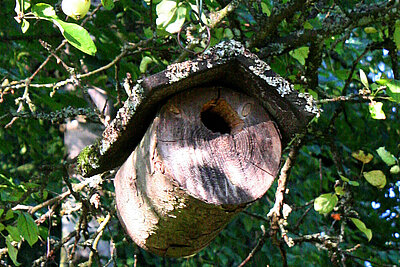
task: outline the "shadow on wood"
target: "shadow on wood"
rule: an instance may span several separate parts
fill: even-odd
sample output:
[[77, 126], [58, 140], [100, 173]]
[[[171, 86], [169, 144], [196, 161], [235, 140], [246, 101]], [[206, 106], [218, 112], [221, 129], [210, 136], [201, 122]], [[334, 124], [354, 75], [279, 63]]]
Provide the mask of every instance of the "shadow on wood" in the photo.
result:
[[281, 154], [281, 144], [278, 132], [268, 115], [256, 99], [223, 87], [208, 87], [186, 91], [173, 97], [162, 107], [139, 145], [120, 169], [115, 179], [117, 205], [120, 219], [128, 233], [138, 245], [159, 255], [178, 257], [191, 255], [204, 248], [229, 221], [248, 204], [261, 197], [271, 185], [278, 170]]

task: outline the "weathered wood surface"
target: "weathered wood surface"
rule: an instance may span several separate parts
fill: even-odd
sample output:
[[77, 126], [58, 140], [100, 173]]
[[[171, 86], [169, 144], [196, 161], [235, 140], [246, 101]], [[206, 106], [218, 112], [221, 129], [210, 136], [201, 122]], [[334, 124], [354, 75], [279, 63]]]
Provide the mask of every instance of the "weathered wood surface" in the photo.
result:
[[261, 104], [269, 113], [279, 128], [282, 138], [283, 145], [290, 141], [294, 134], [303, 131], [308, 123], [319, 111], [311, 96], [295, 91], [290, 83], [272, 71], [269, 66], [255, 55], [246, 50], [240, 43], [233, 41], [222, 42], [204, 53], [196, 59], [171, 65], [164, 71], [146, 78], [130, 88], [131, 94], [129, 98], [118, 112], [113, 122], [106, 128], [100, 141], [84, 150], [81, 154], [78, 161], [78, 171], [85, 176], [90, 176], [116, 167], [122, 164], [138, 144], [154, 117], [160, 105], [173, 95], [180, 92], [204, 85], [213, 85], [233, 88], [259, 100]]
[[239, 204], [251, 202], [261, 197], [271, 185], [278, 170], [281, 154], [281, 144], [279, 135], [273, 123], [263, 108], [255, 99], [223, 87], [215, 87], [211, 88], [199, 88], [195, 90], [184, 92], [172, 98], [160, 111], [157, 133], [157, 150], [160, 155], [163, 164], [169, 168], [175, 180], [191, 195], [206, 202], [216, 204]]
[[256, 99], [223, 87], [207, 87], [184, 92], [173, 97], [162, 107], [144, 136], [141, 142], [120, 169], [115, 178], [116, 201], [120, 220], [127, 232], [138, 245], [159, 255], [178, 257], [191, 255], [204, 248], [231, 219], [248, 204], [261, 197], [271, 185], [278, 170], [281, 153], [281, 144], [278, 132], [266, 112]]

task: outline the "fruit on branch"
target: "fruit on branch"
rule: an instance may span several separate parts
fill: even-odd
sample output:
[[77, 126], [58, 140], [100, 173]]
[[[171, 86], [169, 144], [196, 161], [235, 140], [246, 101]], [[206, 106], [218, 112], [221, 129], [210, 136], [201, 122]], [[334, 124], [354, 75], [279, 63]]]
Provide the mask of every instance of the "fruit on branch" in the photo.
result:
[[91, 4], [91, 0], [63, 0], [62, 3], [62, 9], [64, 13], [68, 16], [74, 18], [72, 19], [78, 20], [84, 17], [88, 12]]

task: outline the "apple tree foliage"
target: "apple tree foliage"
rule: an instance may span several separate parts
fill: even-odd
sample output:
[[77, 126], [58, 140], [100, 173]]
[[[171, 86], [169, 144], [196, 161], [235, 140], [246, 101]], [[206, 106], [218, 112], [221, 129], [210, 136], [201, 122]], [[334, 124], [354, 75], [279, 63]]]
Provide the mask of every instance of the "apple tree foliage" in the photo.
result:
[[[400, 118], [399, 114], [400, 90], [399, 50], [400, 46], [400, 1], [356, 0], [349, 1], [317, 0], [203, 0], [106, 0], [92, 1], [88, 15], [76, 20], [66, 17], [58, 0], [11, 0], [0, 2], [0, 202], [0, 265], [43, 266], [59, 263], [61, 250], [67, 250], [67, 260], [84, 248], [91, 248], [89, 257], [83, 260], [82, 265], [149, 266], [305, 266], [400, 266], [400, 145]], [[155, 256], [137, 247], [125, 234], [115, 214], [112, 178], [114, 173], [103, 174], [101, 181], [93, 184], [69, 175], [74, 166], [65, 156], [62, 124], [78, 115], [88, 121], [106, 124], [101, 110], [92, 108], [86, 90], [94, 85], [106, 91], [117, 109], [127, 97], [122, 84], [128, 73], [135, 80], [162, 71], [171, 63], [186, 60], [194, 55], [178, 46], [176, 34], [183, 28], [186, 49], [200, 54], [207, 42], [203, 24], [194, 24], [199, 19], [211, 29], [210, 46], [224, 40], [236, 39], [270, 65], [273, 70], [290, 81], [299, 92], [307, 92], [315, 98], [322, 112], [309, 126], [306, 133], [288, 146], [282, 159], [285, 170], [280, 176], [286, 178], [283, 202], [276, 207], [282, 212], [270, 211], [274, 205], [276, 184], [264, 197], [249, 207], [228, 225], [207, 248], [192, 257], [183, 259], [168, 259]], [[61, 218], [67, 212], [79, 219], [76, 229], [67, 235], [61, 235]], [[108, 258], [103, 258], [96, 248], [99, 239], [107, 241], [112, 252]], [[97, 231], [87, 232], [87, 222], [94, 219], [99, 223]], [[72, 209], [64, 204], [70, 196], [82, 208]]]

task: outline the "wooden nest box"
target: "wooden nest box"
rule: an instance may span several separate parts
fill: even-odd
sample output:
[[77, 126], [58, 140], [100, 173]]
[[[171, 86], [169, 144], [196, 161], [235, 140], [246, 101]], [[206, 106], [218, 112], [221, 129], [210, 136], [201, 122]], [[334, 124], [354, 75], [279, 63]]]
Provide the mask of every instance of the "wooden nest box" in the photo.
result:
[[164, 71], [144, 79], [129, 87], [131, 94], [110, 125], [106, 128], [100, 141], [81, 152], [78, 168], [83, 175], [90, 176], [122, 165], [115, 177], [116, 202], [120, 221], [131, 238], [140, 246], [158, 255], [180, 257], [192, 255], [208, 245], [211, 241], [236, 214], [249, 204], [262, 197], [272, 184], [278, 172], [282, 149], [295, 134], [301, 132], [312, 118], [319, 112], [311, 96], [296, 92], [291, 84], [272, 71], [268, 65], [235, 41], [220, 43], [193, 60], [171, 65]]

